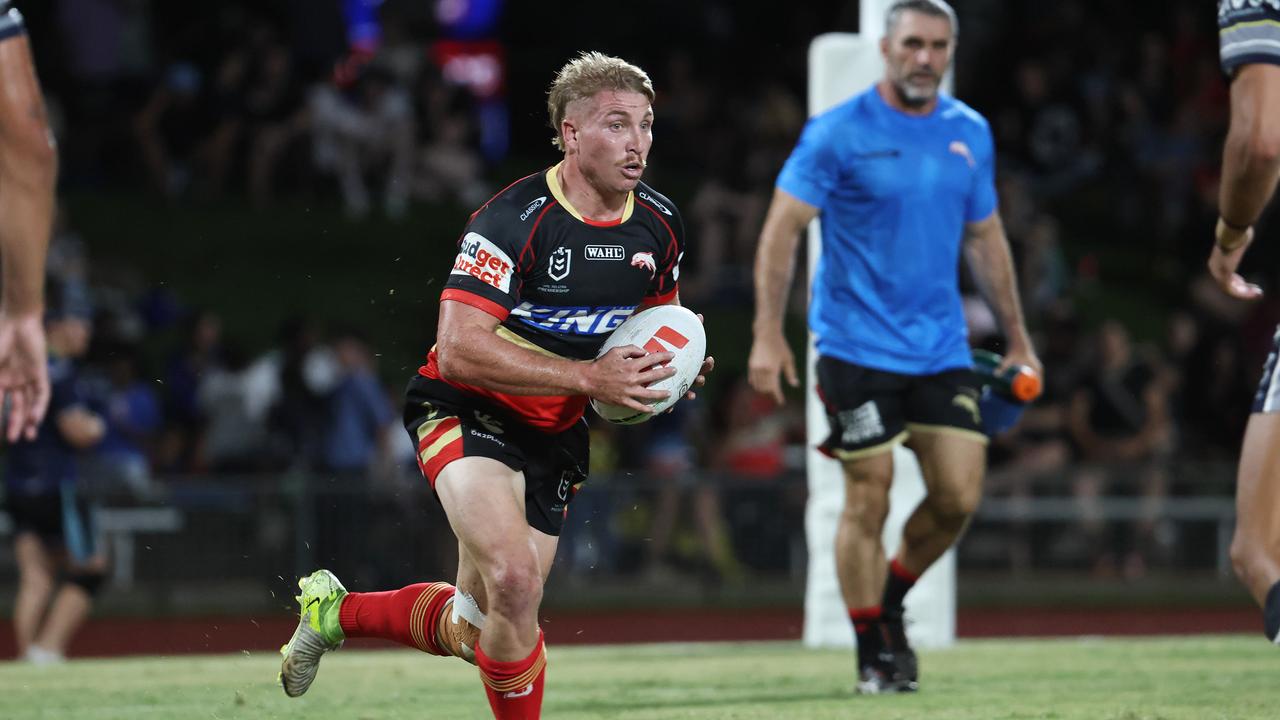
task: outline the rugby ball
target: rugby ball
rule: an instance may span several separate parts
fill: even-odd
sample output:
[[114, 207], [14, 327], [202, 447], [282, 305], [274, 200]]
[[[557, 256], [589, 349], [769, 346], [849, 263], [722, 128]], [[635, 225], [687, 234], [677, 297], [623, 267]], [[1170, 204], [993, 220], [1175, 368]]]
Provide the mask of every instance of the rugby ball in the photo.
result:
[[652, 409], [649, 413], [639, 413], [628, 407], [604, 403], [592, 398], [591, 405], [600, 416], [613, 423], [626, 425], [641, 423], [668, 409], [685, 396], [699, 374], [706, 353], [706, 338], [703, 326], [693, 311], [678, 305], [661, 305], [647, 309], [628, 318], [606, 339], [599, 352], [598, 357], [617, 347], [631, 345], [642, 347], [650, 352], [672, 352], [675, 356], [669, 365], [676, 369], [675, 375], [653, 384], [650, 388], [668, 391], [668, 398], [651, 404]]

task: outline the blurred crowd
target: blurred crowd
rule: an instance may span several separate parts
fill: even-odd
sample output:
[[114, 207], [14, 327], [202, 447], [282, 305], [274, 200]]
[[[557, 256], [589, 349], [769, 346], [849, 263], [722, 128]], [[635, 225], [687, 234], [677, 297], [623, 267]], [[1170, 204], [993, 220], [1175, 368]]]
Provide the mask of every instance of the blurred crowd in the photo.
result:
[[[1078, 499], [1088, 555], [1101, 571], [1136, 573], [1160, 551], [1159, 502], [1172, 494], [1227, 494], [1231, 477], [1184, 470], [1235, 457], [1259, 370], [1280, 312], [1275, 298], [1247, 307], [1218, 293], [1202, 270], [1216, 213], [1217, 174], [1227, 115], [1227, 86], [1218, 68], [1213, 7], [1199, 2], [1112, 4], [1082, 0], [1038, 4], [957, 0], [962, 27], [955, 92], [990, 119], [999, 154], [1000, 208], [1016, 258], [1024, 306], [1046, 369], [1046, 393], [1017, 428], [992, 444], [992, 491], [1017, 495], [1062, 494]], [[497, 177], [500, 158], [482, 148], [473, 94], [445, 77], [427, 50], [434, 30], [427, 3], [381, 3], [381, 42], [366, 52], [352, 52], [337, 2], [208, 3], [190, 7], [140, 0], [62, 0], [27, 8], [34, 32], [62, 38], [36, 44], [63, 150], [63, 185], [77, 189], [133, 187], [180, 203], [233, 194], [266, 208], [284, 193], [336, 197], [351, 219], [377, 212], [401, 219], [412, 203], [451, 203], [472, 208], [510, 178]], [[83, 240], [69, 222], [60, 226], [50, 271], [70, 285], [91, 286], [98, 312], [88, 380], [112, 430], [96, 454], [104, 474], [146, 495], [157, 473], [276, 471], [300, 465], [336, 476], [413, 475], [412, 448], [397, 427], [400, 382], [385, 384], [365, 337], [303, 316], [282, 323], [273, 348], [242, 347], [224, 333], [216, 308], [186, 308], [169, 293], [125, 289], [90, 273]], [[707, 42], [639, 51], [658, 88], [656, 141], [649, 181], [678, 199], [691, 239], [681, 278], [682, 301], [705, 312], [750, 306], [753, 251], [775, 177], [805, 122], [805, 41], [816, 32], [848, 30], [849, 10], [832, 11], [828, 28], [802, 12], [788, 22], [796, 46], [724, 58], [734, 31], [732, 5], [713, 1], [689, 19]], [[738, 573], [715, 489], [715, 478], [767, 478], [799, 468], [804, 437], [797, 409], [774, 409], [730, 376], [716, 397], [637, 430], [598, 427], [595, 461], [603, 474], [643, 473], [653, 484], [653, 523], [638, 533], [651, 540], [635, 562], [653, 569], [675, 554], [668, 518], [687, 500], [709, 565], [726, 577]], [[1150, 511], [1118, 545], [1102, 518], [1101, 499], [1117, 495], [1150, 499]], [[976, 293], [966, 301], [973, 344], [1000, 351], [999, 331]], [[1274, 266], [1275, 253], [1259, 246], [1245, 272]], [[543, 110], [517, 108], [518, 122], [538, 125]], [[794, 325], [801, 322], [804, 283], [797, 283]]]

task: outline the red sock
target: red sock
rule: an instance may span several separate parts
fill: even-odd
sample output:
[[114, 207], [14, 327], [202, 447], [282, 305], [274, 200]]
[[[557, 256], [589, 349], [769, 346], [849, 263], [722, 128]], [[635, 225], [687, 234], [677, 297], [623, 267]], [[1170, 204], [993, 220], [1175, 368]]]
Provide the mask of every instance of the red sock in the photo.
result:
[[545, 678], [546, 658], [543, 632], [539, 630], [538, 641], [531, 654], [523, 660], [506, 662], [490, 659], [478, 644], [475, 650], [477, 662], [494, 717], [498, 720], [539, 720]]
[[343, 600], [339, 613], [339, 621], [346, 637], [374, 637], [386, 639], [435, 655], [450, 656], [448, 650], [440, 647], [436, 638], [436, 631], [441, 614], [448, 606], [455, 593], [454, 586], [443, 582], [414, 584], [395, 591], [364, 593], [349, 593]]

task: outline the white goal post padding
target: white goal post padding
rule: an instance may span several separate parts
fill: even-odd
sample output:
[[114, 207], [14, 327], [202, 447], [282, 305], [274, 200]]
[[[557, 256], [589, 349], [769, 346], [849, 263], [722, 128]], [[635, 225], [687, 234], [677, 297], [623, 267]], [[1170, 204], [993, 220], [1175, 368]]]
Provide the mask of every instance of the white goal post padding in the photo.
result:
[[[806, 647], [851, 647], [854, 643], [852, 628], [840, 591], [835, 565], [834, 545], [837, 523], [844, 501], [844, 481], [839, 463], [820, 454], [815, 448], [829, 433], [829, 424], [815, 390], [816, 352], [810, 336], [806, 393], [808, 503], [806, 510], [806, 533], [809, 558], [803, 638]], [[882, 76], [883, 67], [878, 45], [883, 26], [883, 10], [889, 0], [864, 0], [861, 18], [862, 35], [828, 34], [817, 37], [809, 48], [809, 115], [820, 113], [870, 86]], [[913, 645], [926, 648], [944, 647], [955, 643], [956, 565], [954, 549], [949, 551], [926, 572], [906, 598], [907, 631]], [[914, 455], [901, 447], [894, 449], [895, 475], [890, 494], [890, 509], [883, 537], [890, 558], [896, 550], [905, 521], [924, 495], [924, 485]], [[822, 241], [817, 219], [810, 227], [808, 245], [809, 275], [812, 279]]]

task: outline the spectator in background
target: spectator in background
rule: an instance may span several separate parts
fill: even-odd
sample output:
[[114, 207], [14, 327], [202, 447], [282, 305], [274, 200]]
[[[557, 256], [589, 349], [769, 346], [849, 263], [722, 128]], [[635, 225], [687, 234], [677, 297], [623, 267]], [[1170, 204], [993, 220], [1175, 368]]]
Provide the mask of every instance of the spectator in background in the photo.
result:
[[168, 420], [163, 429], [157, 456], [157, 465], [163, 469], [188, 469], [194, 466], [196, 449], [205, 421], [199, 402], [199, 389], [205, 375], [223, 367], [221, 344], [222, 320], [217, 314], [210, 311], [199, 311], [187, 318], [184, 325], [182, 345], [168, 360], [164, 377], [165, 401], [164, 415]]
[[[1095, 571], [1105, 575], [1120, 569], [1127, 578], [1144, 575], [1148, 554], [1159, 546], [1155, 535], [1163, 501], [1168, 491], [1168, 475], [1163, 462], [1171, 451], [1171, 420], [1167, 399], [1170, 389], [1164, 367], [1155, 356], [1134, 352], [1128, 330], [1116, 320], [1108, 320], [1097, 331], [1094, 371], [1074, 393], [1069, 409], [1068, 428], [1084, 463], [1074, 478], [1074, 492], [1080, 505], [1083, 530], [1092, 543]], [[1107, 538], [1101, 498], [1114, 495], [1142, 497], [1142, 511], [1126, 543], [1123, 537]]]
[[92, 466], [94, 479], [102, 489], [113, 493], [123, 491], [142, 499], [153, 497], [155, 490], [152, 483], [150, 456], [162, 424], [160, 402], [150, 383], [141, 379], [139, 350], [135, 347], [121, 347], [108, 360], [106, 384], [95, 404], [101, 404], [100, 414], [106, 421], [106, 433], [98, 447]]
[[323, 431], [324, 445], [319, 448], [320, 466], [319, 520], [316, 552], [318, 561], [325, 567], [354, 576], [371, 584], [378, 580], [377, 559], [364, 552], [363, 541], [372, 518], [370, 492], [373, 467], [379, 455], [389, 447], [391, 430], [396, 413], [374, 372], [374, 359], [365, 339], [356, 332], [348, 331], [338, 335], [331, 344], [338, 369], [337, 382], [327, 400], [327, 422]]
[[698, 461], [699, 429], [706, 425], [701, 402], [695, 399], [677, 403], [670, 412], [657, 416], [647, 424], [648, 440], [640, 445], [645, 448], [643, 471], [657, 489], [652, 523], [649, 533], [647, 568], [651, 576], [669, 574], [670, 546], [680, 515], [682, 501], [688, 497], [701, 552], [705, 557], [706, 569], [720, 580], [740, 581], [744, 572], [732, 549], [721, 506], [718, 485], [712, 477], [700, 470]]
[[8, 449], [5, 477], [7, 506], [14, 525], [14, 552], [19, 574], [13, 617], [18, 656], [37, 665], [62, 662], [72, 637], [86, 619], [107, 571], [106, 551], [99, 545], [93, 507], [89, 503], [80, 484], [76, 454], [99, 443], [105, 432], [104, 421], [88, 409], [79, 381], [75, 361], [88, 350], [91, 327], [87, 308], [69, 302], [64, 293], [51, 294], [47, 325], [52, 396], [49, 412], [34, 439], [18, 441]]
[[401, 218], [407, 209], [414, 158], [414, 115], [412, 102], [405, 88], [396, 81], [396, 76], [382, 66], [370, 65], [364, 68], [354, 86], [348, 91], [327, 83], [312, 88], [309, 102], [312, 124], [313, 156], [316, 167], [337, 177], [346, 212], [352, 218], [364, 217], [369, 213], [372, 201], [364, 177], [365, 172], [375, 167], [383, 168], [385, 173], [384, 207], [389, 217]]
[[195, 455], [195, 468], [221, 472], [245, 472], [261, 469], [267, 462], [269, 445], [267, 438], [267, 395], [278, 390], [272, 378], [250, 363], [247, 353], [236, 342], [227, 342], [222, 349], [222, 364], [206, 370], [201, 376], [197, 393], [197, 408], [204, 421], [204, 432]]
[[221, 161], [214, 160], [218, 154], [230, 152], [223, 142], [219, 142], [222, 120], [200, 69], [191, 62], [175, 62], [166, 69], [163, 79], [134, 118], [133, 130], [153, 188], [167, 197], [178, 197], [186, 192], [193, 180]]

